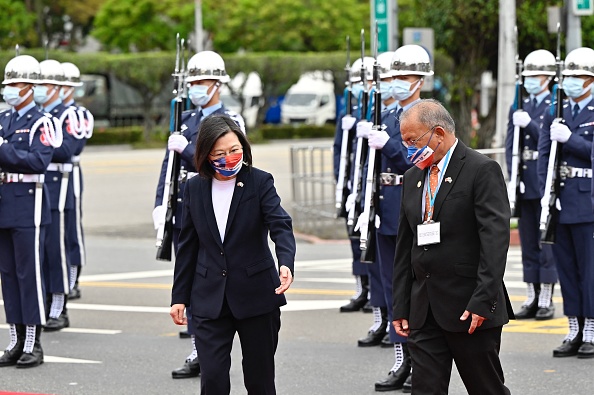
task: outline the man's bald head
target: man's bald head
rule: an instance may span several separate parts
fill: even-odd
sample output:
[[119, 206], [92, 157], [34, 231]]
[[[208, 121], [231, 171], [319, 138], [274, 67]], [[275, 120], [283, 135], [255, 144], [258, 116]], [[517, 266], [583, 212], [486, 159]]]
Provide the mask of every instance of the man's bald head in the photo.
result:
[[455, 132], [455, 123], [448, 111], [445, 108], [439, 101], [432, 99], [424, 99], [415, 103], [408, 109], [401, 114], [400, 120], [401, 124], [411, 117], [416, 121], [430, 128], [437, 125], [442, 127], [447, 132], [454, 134]]

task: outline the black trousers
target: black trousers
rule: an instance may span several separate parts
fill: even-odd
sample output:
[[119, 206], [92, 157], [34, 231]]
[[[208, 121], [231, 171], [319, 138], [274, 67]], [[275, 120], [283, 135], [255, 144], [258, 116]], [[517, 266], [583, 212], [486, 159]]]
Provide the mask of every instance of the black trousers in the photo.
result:
[[472, 335], [465, 332], [449, 332], [442, 329], [436, 322], [430, 310], [426, 321], [421, 329], [411, 331], [408, 341], [408, 345], [413, 364], [412, 393], [416, 395], [435, 395], [448, 394], [452, 365], [454, 361], [469, 395], [506, 395], [511, 393], [504, 383], [504, 376], [499, 357], [502, 326], [483, 330], [476, 330]]
[[275, 395], [275, 370], [274, 357], [278, 342], [278, 335], [280, 328], [280, 308], [263, 315], [242, 319], [234, 318], [225, 299], [221, 315], [216, 319], [208, 319], [203, 317], [193, 316], [192, 321], [195, 327], [196, 335], [195, 340], [201, 368], [201, 395], [228, 395], [230, 391], [230, 381], [231, 351], [235, 334], [239, 335], [243, 357], [242, 364], [245, 386], [249, 395]]

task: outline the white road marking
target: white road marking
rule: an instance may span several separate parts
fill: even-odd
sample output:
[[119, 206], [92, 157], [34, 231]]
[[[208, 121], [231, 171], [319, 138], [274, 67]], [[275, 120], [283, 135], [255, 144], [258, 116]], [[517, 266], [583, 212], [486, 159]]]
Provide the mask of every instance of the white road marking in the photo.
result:
[[49, 356], [45, 355], [44, 358], [44, 362], [49, 363], [61, 363], [82, 364], [102, 364], [102, 361], [87, 360], [81, 359], [68, 358], [53, 356]]
[[[59, 331], [61, 332], [74, 333], [92, 334], [111, 335], [122, 333], [122, 330], [107, 330], [103, 329], [83, 328], [65, 328]], [[0, 329], [9, 329], [8, 325], [4, 324], [0, 324]], [[67, 306], [70, 307], [70, 304]]]

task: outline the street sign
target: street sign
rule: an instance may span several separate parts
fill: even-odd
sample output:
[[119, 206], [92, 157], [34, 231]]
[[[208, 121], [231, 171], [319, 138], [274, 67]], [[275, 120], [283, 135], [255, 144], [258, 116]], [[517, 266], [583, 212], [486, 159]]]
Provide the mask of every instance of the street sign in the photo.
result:
[[594, 9], [593, 0], [573, 0], [573, 11], [574, 15], [578, 16], [582, 16], [593, 15], [594, 13]]
[[[405, 28], [403, 31], [403, 44], [406, 45], [415, 44], [424, 48], [428, 52], [433, 70], [434, 67], [434, 30], [431, 28]], [[433, 91], [434, 81], [433, 76], [425, 76], [422, 91]]]
[[371, 14], [371, 31], [373, 32], [377, 20], [378, 28], [378, 53], [389, 51], [394, 51], [396, 48], [396, 17], [395, 13], [396, 1], [392, 0], [370, 0]]

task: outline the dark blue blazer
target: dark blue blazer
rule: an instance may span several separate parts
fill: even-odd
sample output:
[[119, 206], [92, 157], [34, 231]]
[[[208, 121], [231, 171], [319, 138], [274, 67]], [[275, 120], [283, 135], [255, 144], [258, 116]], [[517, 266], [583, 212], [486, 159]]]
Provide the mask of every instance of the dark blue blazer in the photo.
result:
[[191, 315], [212, 319], [219, 317], [225, 298], [234, 318], [243, 319], [268, 313], [286, 303], [285, 295], [276, 295], [274, 291], [280, 284], [279, 276], [268, 243], [268, 234], [274, 243], [279, 267], [285, 265], [293, 272], [296, 248], [291, 218], [280, 204], [280, 198], [275, 189], [272, 175], [256, 168], [244, 167], [238, 174], [229, 212], [224, 243], [220, 238], [212, 203], [212, 181], [198, 176], [188, 180], [184, 198], [184, 214], [175, 266], [171, 303], [191, 306]]
[[[531, 117], [530, 123], [524, 128], [520, 128], [520, 143], [519, 150], [520, 158], [524, 150], [538, 150], [538, 142], [541, 128], [543, 124], [546, 113], [550, 111], [551, 99], [550, 94], [535, 107], [529, 98], [523, 100], [523, 108]], [[522, 161], [522, 175], [521, 180], [524, 184], [525, 190], [521, 197], [524, 199], [538, 199], [541, 197], [537, 173], [537, 160]], [[512, 106], [509, 111], [507, 133], [505, 144], [506, 152], [506, 160], [508, 176], [511, 177], [511, 166], [513, 150], [513, 137], [514, 127], [512, 118], [515, 111]]]
[[[567, 142], [562, 144], [560, 164], [579, 168], [591, 168], [591, 160], [592, 142], [594, 134], [594, 98], [578, 114], [574, 121], [568, 100], [563, 105], [563, 117], [572, 134]], [[585, 223], [594, 222], [591, 198], [592, 178], [575, 178], [561, 179], [560, 197], [561, 209], [558, 222], [564, 224]], [[538, 144], [539, 158], [537, 163], [540, 189], [544, 192], [551, 143], [550, 138], [550, 129], [554, 116], [546, 113]]]
[[[0, 169], [4, 172], [30, 174], [43, 174], [51, 160], [54, 149], [41, 137], [42, 133], [38, 128], [30, 144], [30, 130], [34, 123], [45, 115], [38, 108], [33, 107], [13, 125], [9, 127], [11, 110], [0, 113], [0, 137], [4, 138], [4, 142], [0, 147]], [[13, 182], [15, 183], [5, 183], [0, 185], [0, 228], [34, 227], [35, 183]], [[44, 184], [44, 196], [42, 216], [42, 224], [50, 223], [49, 200], [47, 196], [47, 188]]]
[[[200, 110], [190, 110], [182, 113], [182, 124], [180, 128], [183, 136], [190, 142], [181, 154], [180, 169], [190, 172], [196, 172], [193, 162], [199, 128], [203, 118]], [[156, 193], [155, 203], [155, 207], [163, 204], [163, 194], [168, 161], [169, 157], [169, 150], [166, 148], [164, 160], [163, 160]], [[240, 125], [244, 124], [243, 119], [240, 115], [227, 109], [223, 106], [209, 115], [224, 114], [230, 116], [233, 120], [238, 119], [241, 121], [235, 121]], [[177, 209], [175, 215], [176, 219], [182, 219], [182, 210], [183, 204], [181, 199], [184, 195], [185, 183], [179, 183], [178, 200]], [[181, 221], [176, 220], [174, 223], [174, 228], [181, 228]]]

